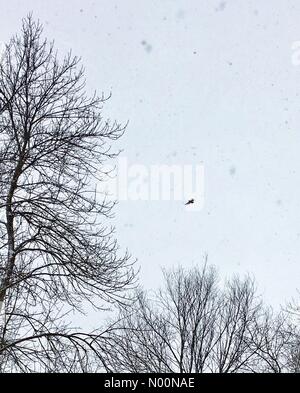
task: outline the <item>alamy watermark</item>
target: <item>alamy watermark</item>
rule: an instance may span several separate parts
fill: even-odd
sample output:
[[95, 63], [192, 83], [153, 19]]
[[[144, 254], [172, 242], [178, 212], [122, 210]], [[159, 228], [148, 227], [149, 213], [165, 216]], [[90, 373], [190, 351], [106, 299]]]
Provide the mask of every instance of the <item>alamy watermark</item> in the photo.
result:
[[109, 180], [106, 184], [106, 191], [117, 200], [122, 201], [183, 201], [194, 201], [188, 204], [188, 208], [194, 210], [202, 210], [204, 203], [204, 168], [203, 164], [172, 164], [174, 165], [158, 164], [146, 165], [144, 164], [130, 163], [126, 157], [119, 157], [117, 163], [116, 170]]
[[292, 53], [291, 58], [292, 65], [297, 66], [299, 66], [300, 64], [300, 41], [294, 41], [291, 46]]

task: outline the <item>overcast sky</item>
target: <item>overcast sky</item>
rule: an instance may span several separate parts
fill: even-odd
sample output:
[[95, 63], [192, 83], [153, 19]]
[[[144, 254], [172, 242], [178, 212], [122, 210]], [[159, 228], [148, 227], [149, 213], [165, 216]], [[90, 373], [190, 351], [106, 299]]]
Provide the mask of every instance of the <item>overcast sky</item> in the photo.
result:
[[218, 267], [222, 277], [247, 273], [254, 275], [265, 298], [275, 306], [296, 295], [296, 288], [300, 287], [300, 67], [294, 59], [292, 44], [300, 40], [300, 2], [296, 0], [217, 1], [209, 0], [100, 0], [96, 1], [82, 0], [49, 1], [37, 0], [0, 0], [1, 9], [0, 40], [6, 42], [12, 34], [19, 31], [21, 18], [31, 11], [44, 24], [46, 36], [54, 39], [61, 54], [70, 48], [81, 57], [86, 70], [88, 87], [106, 93], [112, 92], [112, 98], [105, 106], [104, 115], [122, 122], [130, 121], [127, 131], [119, 144], [130, 164], [154, 165], [175, 164], [179, 165], [203, 163], [205, 174], [205, 202], [202, 210], [189, 212], [183, 207], [183, 201], [121, 201], [115, 210], [116, 235], [122, 248], [128, 248], [141, 266], [141, 282], [148, 288], [157, 287], [161, 279], [160, 268], [181, 264], [187, 266], [202, 264], [206, 253], [210, 262]]

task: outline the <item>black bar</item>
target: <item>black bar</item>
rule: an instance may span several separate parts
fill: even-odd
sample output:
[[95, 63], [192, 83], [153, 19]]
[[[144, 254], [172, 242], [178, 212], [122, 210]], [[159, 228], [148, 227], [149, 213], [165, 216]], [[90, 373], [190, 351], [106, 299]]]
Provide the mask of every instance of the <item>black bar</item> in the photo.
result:
[[281, 386], [286, 389], [288, 385], [299, 386], [300, 380], [299, 374], [106, 374], [101, 374], [0, 374], [0, 382], [12, 387], [12, 383], [16, 383], [20, 384], [28, 389], [35, 390], [43, 393], [43, 389], [69, 389], [83, 390], [86, 393], [107, 391], [134, 392], [146, 392], [165, 389], [170, 390], [209, 392], [213, 389], [217, 389], [223, 392], [228, 390], [242, 392], [252, 390], [268, 392]]

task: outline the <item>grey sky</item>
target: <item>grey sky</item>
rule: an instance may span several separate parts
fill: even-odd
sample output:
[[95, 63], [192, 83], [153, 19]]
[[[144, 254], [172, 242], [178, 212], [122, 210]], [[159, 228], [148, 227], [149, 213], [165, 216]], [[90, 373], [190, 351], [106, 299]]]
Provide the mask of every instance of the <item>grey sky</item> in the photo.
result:
[[147, 288], [156, 287], [160, 281], [160, 268], [179, 264], [189, 266], [202, 263], [206, 253], [210, 262], [218, 267], [223, 277], [236, 273], [250, 273], [254, 275], [267, 300], [276, 305], [296, 294], [296, 288], [300, 287], [300, 67], [292, 64], [292, 44], [300, 39], [300, 2], [295, 0], [217, 1], [134, 0], [112, 1], [97, 0], [33, 1], [0, 0], [1, 10], [0, 41], [7, 41], [12, 34], [19, 30], [21, 18], [31, 11], [45, 25], [45, 35], [56, 40], [56, 45], [62, 53], [70, 48], [83, 59], [89, 88], [108, 93], [112, 90], [113, 96], [105, 107], [104, 115], [124, 122], [129, 119], [130, 123], [126, 134], [119, 143], [131, 164], [197, 164], [203, 162], [205, 169], [205, 206], [201, 212], [186, 212], [181, 202], [121, 202], [115, 210], [116, 233], [122, 248], [128, 247], [141, 266], [141, 280]]

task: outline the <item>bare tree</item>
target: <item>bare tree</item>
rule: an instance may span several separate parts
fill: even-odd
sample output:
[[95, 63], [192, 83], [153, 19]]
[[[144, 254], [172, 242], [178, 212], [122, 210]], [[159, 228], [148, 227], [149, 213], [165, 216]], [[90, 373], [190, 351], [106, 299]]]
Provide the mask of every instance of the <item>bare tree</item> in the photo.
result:
[[88, 355], [101, 357], [102, 339], [105, 332], [84, 333], [72, 330], [65, 321], [69, 310], [81, 311], [84, 300], [101, 309], [106, 302], [124, 302], [127, 296], [125, 290], [133, 283], [135, 275], [129, 255], [120, 256], [113, 232], [106, 224], [114, 205], [96, 191], [95, 183], [103, 180], [105, 173], [102, 169], [104, 161], [115, 156], [109, 144], [122, 135], [125, 128], [115, 122], [104, 121], [101, 114], [102, 104], [107, 99], [95, 95], [90, 98], [86, 96], [83, 69], [79, 67], [79, 59], [69, 54], [60, 61], [52, 43], [42, 38], [42, 27], [29, 16], [23, 22], [21, 34], [12, 38], [6, 46], [0, 65], [0, 311], [1, 317], [0, 340], [0, 367], [2, 371], [16, 370], [29, 371], [37, 370], [58, 371], [86, 370], [88, 366]]
[[205, 266], [202, 270], [195, 268], [187, 271], [181, 268], [165, 273], [165, 287], [150, 298], [143, 290], [139, 293], [137, 302], [132, 307], [121, 307], [115, 327], [109, 334], [111, 340], [107, 342], [106, 359], [107, 363], [112, 370], [118, 372], [162, 372], [201, 373], [205, 372], [224, 373], [249, 372], [281, 372], [284, 364], [283, 349], [288, 342], [282, 328], [283, 320], [280, 316], [273, 316], [270, 309], [265, 307], [256, 293], [253, 280], [247, 277], [243, 280], [237, 278], [227, 281], [221, 290], [215, 268]]
[[289, 344], [285, 348], [284, 354], [285, 356], [285, 367], [288, 372], [296, 373], [300, 373], [300, 332], [299, 327], [300, 317], [299, 290], [298, 293], [298, 298], [294, 298], [290, 301], [283, 307], [288, 323], [284, 325], [284, 334], [289, 340]]

